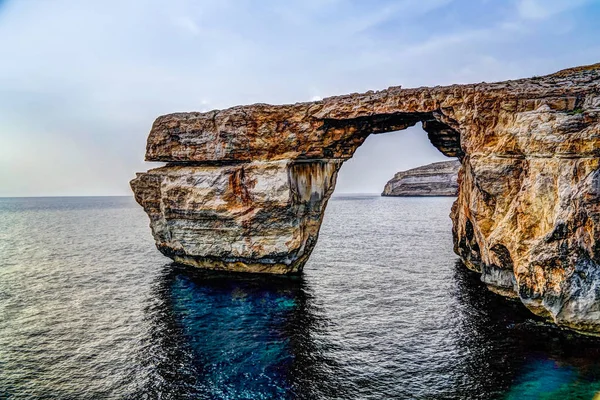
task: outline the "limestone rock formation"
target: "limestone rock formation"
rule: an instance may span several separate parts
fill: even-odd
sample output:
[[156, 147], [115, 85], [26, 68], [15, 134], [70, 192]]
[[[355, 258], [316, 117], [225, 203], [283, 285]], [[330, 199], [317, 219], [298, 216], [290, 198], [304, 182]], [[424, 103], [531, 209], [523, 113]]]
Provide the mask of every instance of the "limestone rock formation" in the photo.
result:
[[328, 199], [333, 191], [341, 162], [335, 160], [310, 162], [282, 160], [271, 162], [256, 161], [248, 163], [225, 165], [172, 165], [151, 170], [138, 176], [131, 184], [137, 200], [149, 215], [154, 236], [158, 248], [164, 254], [178, 262], [203, 268], [250, 272], [262, 272], [284, 274], [298, 271], [307, 259], [317, 239], [324, 210]]
[[146, 160], [167, 162], [167, 166], [139, 174], [131, 183], [136, 199], [148, 213], [158, 249], [179, 262], [202, 267], [255, 272], [286, 273], [300, 272], [315, 244], [326, 202], [334, 189], [337, 171], [369, 134], [400, 130], [421, 122], [432, 144], [447, 156], [460, 158], [459, 194], [451, 212], [455, 250], [469, 268], [481, 272], [481, 280], [498, 293], [520, 299], [530, 310], [563, 326], [600, 335], [600, 64], [570, 69], [546, 76], [496, 83], [409, 89], [394, 87], [381, 91], [327, 98], [321, 101], [278, 106], [259, 104], [203, 113], [179, 113], [158, 117], [148, 137]]
[[387, 182], [381, 196], [456, 196], [458, 193], [458, 172], [461, 164], [457, 159], [452, 161], [438, 162], [396, 173], [392, 179]]

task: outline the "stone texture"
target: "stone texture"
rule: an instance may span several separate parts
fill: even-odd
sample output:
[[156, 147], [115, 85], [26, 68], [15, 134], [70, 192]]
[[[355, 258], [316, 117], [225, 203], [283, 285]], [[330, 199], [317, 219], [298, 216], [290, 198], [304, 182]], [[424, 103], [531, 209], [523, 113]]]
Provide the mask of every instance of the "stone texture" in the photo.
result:
[[258, 272], [291, 273], [301, 270], [316, 241], [323, 211], [335, 185], [336, 174], [340, 164], [351, 156], [369, 134], [400, 130], [421, 122], [432, 144], [447, 156], [460, 158], [459, 194], [451, 212], [455, 249], [468, 267], [479, 272], [489, 288], [503, 295], [518, 298], [532, 311], [566, 327], [589, 333], [600, 333], [600, 64], [566, 70], [547, 76], [496, 83], [409, 89], [395, 87], [381, 91], [335, 97], [316, 102], [277, 106], [259, 104], [203, 113], [178, 113], [157, 118], [148, 137], [146, 160], [168, 162], [167, 166], [140, 175], [131, 182], [137, 201], [147, 210], [159, 250], [177, 261], [201, 267]]
[[327, 201], [333, 191], [340, 161], [299, 162], [283, 160], [268, 162], [263, 161], [223, 166], [168, 166], [151, 170], [138, 176], [131, 184], [137, 200], [144, 208], [150, 217], [152, 231], [158, 248], [164, 254], [181, 263], [204, 268], [249, 272], [261, 272], [281, 274], [298, 272], [308, 257], [317, 239], [322, 217]]
[[438, 162], [396, 173], [392, 179], [385, 186], [381, 196], [456, 196], [458, 193], [458, 172], [461, 164], [457, 159], [452, 161]]

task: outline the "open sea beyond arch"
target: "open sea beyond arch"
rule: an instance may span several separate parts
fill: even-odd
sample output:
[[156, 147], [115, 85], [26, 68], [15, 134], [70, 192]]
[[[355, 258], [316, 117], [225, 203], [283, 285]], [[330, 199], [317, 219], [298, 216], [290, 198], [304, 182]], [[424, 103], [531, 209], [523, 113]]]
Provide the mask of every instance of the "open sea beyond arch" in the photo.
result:
[[341, 196], [330, 199], [319, 241], [303, 275], [296, 278], [208, 273], [174, 266], [156, 250], [145, 213], [130, 197], [0, 199], [0, 399], [480, 399], [591, 399], [600, 389], [600, 340], [575, 335], [535, 319], [523, 306], [486, 291], [477, 274], [466, 271], [452, 251], [450, 211], [453, 198], [383, 198], [376, 196]]

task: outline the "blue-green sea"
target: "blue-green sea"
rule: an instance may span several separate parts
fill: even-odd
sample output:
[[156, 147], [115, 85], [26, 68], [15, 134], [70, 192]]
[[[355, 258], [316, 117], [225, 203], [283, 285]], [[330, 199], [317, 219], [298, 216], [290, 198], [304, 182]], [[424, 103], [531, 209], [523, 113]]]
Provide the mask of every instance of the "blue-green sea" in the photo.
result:
[[330, 199], [318, 244], [302, 276], [293, 278], [205, 273], [173, 265], [155, 249], [145, 213], [130, 197], [0, 199], [0, 399], [592, 399], [600, 390], [600, 340], [569, 333], [533, 317], [522, 305], [488, 292], [476, 274], [466, 271], [452, 251], [450, 212], [452, 198], [383, 198], [375, 196], [341, 196]]

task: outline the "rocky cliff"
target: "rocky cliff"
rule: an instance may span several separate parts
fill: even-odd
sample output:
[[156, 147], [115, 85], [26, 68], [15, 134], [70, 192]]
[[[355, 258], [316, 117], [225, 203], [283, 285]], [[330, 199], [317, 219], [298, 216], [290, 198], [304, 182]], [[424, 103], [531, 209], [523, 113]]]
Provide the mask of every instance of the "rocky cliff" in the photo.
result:
[[381, 196], [456, 196], [458, 193], [458, 172], [461, 164], [457, 159], [452, 161], [438, 162], [396, 173], [392, 179], [387, 182]]
[[482, 281], [497, 293], [520, 299], [531, 311], [572, 329], [600, 334], [600, 64], [566, 70], [547, 76], [496, 83], [410, 89], [394, 87], [382, 91], [334, 97], [315, 102], [278, 106], [259, 104], [203, 113], [178, 113], [158, 117], [148, 137], [146, 160], [167, 162], [167, 166], [139, 174], [131, 183], [136, 199], [146, 209], [158, 248], [166, 255], [182, 263], [207, 268], [270, 273], [295, 273], [301, 271], [317, 240], [324, 209], [334, 189], [337, 171], [370, 134], [398, 131], [421, 122], [433, 146], [446, 155], [460, 158], [459, 194], [451, 212], [455, 250], [467, 267], [480, 272]]

